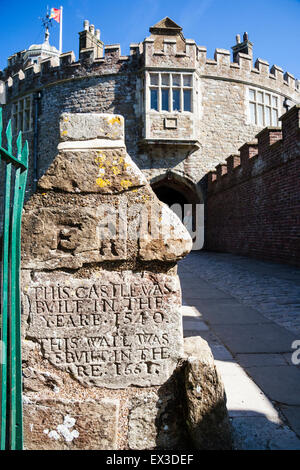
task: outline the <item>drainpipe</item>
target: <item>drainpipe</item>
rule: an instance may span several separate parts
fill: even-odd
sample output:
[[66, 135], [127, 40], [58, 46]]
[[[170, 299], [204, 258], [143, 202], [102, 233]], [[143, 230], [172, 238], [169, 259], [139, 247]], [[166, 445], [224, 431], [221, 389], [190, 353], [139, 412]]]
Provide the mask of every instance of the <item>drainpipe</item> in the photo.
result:
[[41, 98], [41, 92], [37, 92], [34, 96], [34, 132], [33, 153], [33, 173], [34, 187], [34, 191], [36, 191], [38, 178], [38, 124], [39, 106], [39, 102]]

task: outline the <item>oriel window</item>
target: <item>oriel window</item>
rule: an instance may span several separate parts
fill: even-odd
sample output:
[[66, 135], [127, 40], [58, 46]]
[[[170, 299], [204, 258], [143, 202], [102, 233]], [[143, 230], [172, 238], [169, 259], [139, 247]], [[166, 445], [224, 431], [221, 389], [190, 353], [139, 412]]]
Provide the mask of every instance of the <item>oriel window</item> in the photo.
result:
[[149, 73], [150, 79], [150, 104], [151, 110], [167, 112], [192, 112], [193, 74], [158, 72]]

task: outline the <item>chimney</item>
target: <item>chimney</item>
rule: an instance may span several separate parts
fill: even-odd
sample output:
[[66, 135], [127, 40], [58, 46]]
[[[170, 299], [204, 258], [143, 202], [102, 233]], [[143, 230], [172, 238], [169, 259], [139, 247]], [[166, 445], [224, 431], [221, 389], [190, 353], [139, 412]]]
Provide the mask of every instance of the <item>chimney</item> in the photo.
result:
[[253, 58], [253, 45], [254, 44], [249, 41], [248, 33], [246, 31], [243, 36], [243, 42], [241, 42], [240, 34], [236, 35], [236, 45], [232, 47], [233, 53], [233, 62], [238, 62], [238, 58], [237, 54], [240, 53], [246, 54]]
[[84, 53], [86, 49], [93, 49], [94, 53], [93, 54], [94, 59], [103, 58], [104, 43], [100, 39], [100, 30], [98, 29], [95, 30], [95, 26], [92, 24], [90, 25], [89, 21], [85, 20], [83, 24], [84, 31], [79, 32], [79, 57]]

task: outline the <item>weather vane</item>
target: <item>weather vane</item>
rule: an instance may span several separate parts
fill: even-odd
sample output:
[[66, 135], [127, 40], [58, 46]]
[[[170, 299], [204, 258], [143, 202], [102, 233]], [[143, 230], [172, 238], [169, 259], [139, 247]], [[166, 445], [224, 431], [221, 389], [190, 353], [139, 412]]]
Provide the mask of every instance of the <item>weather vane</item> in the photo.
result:
[[39, 18], [42, 22], [43, 26], [45, 29], [49, 29], [49, 27], [53, 26], [52, 23], [52, 18], [50, 16], [49, 12], [49, 8], [47, 5], [47, 12], [45, 17], [39, 17]]
[[63, 7], [58, 8], [60, 9], [55, 8], [51, 8], [50, 15], [49, 12], [49, 8], [47, 5], [47, 12], [45, 17], [41, 18], [42, 17], [38, 18], [42, 21], [42, 24], [45, 30], [45, 40], [47, 41], [49, 38], [49, 28], [53, 26], [52, 21], [53, 20], [60, 24], [60, 29], [59, 50], [61, 54], [62, 52], [62, 21]]

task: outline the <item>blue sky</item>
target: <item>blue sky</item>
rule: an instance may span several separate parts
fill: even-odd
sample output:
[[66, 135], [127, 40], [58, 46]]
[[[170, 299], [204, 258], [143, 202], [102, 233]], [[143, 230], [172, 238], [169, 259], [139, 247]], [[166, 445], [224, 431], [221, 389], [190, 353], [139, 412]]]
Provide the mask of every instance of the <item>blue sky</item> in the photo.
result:
[[[235, 43], [235, 35], [247, 31], [250, 39], [254, 44], [254, 58], [259, 57], [268, 61], [270, 65], [276, 64], [300, 79], [299, 45], [300, 41], [300, 0], [254, 0], [250, 1], [236, 0], [89, 0], [63, 0], [58, 3], [43, 0], [27, 1], [15, 0], [11, 3], [6, 0], [0, 0], [1, 12], [0, 24], [1, 40], [0, 69], [5, 68], [7, 61], [7, 57], [15, 52], [28, 48], [31, 44], [42, 42], [43, 34], [39, 18], [45, 15], [47, 6], [59, 8], [61, 4], [64, 8], [63, 37], [63, 52], [73, 50], [78, 58], [78, 32], [82, 30], [82, 21], [87, 19], [101, 30], [101, 38], [105, 44], [120, 43], [124, 54], [128, 54], [130, 42], [139, 42], [149, 35], [149, 28], [165, 16], [169, 16], [182, 27], [185, 37], [195, 39], [198, 44], [208, 48], [208, 57], [213, 58], [214, 48], [230, 49]], [[51, 31], [50, 42], [58, 48], [59, 26], [56, 22]]]

